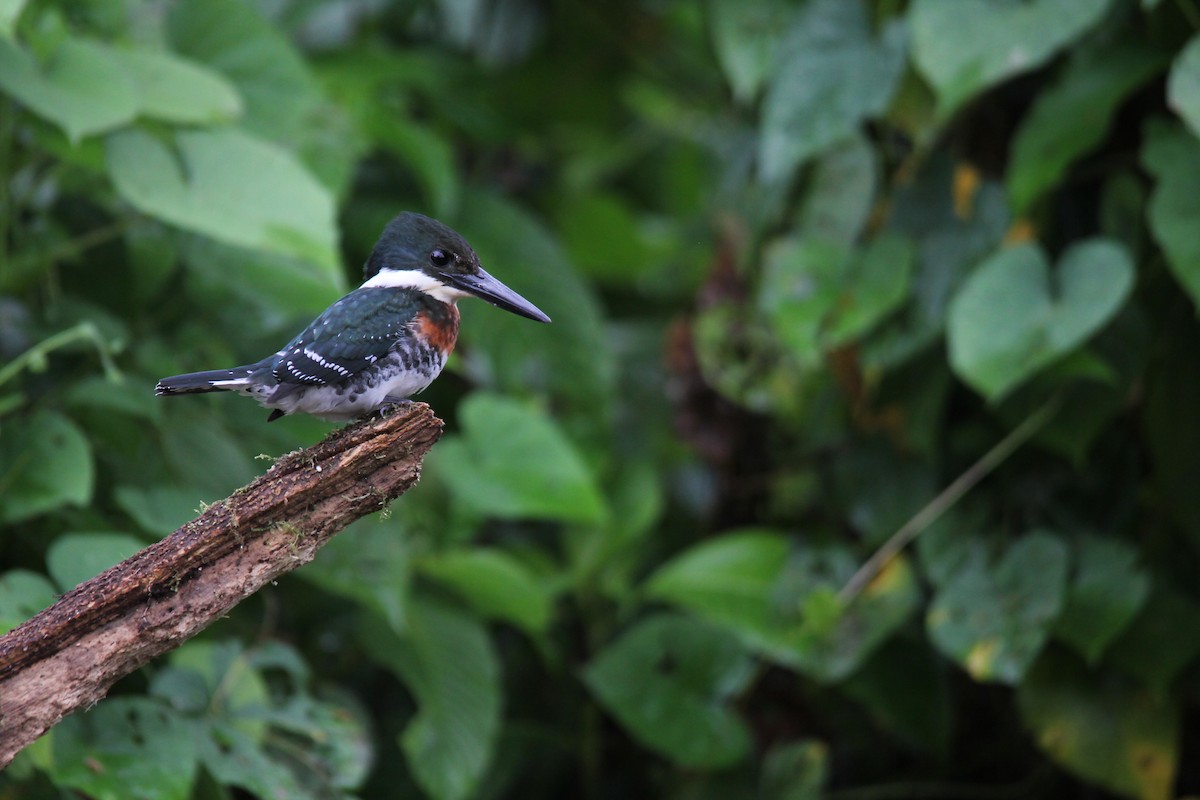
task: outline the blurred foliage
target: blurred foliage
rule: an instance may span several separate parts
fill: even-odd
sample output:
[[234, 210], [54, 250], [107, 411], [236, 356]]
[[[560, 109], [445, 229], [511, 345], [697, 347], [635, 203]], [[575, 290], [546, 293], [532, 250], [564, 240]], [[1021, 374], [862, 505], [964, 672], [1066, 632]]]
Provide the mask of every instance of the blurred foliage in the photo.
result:
[[[267, 426], [261, 408], [232, 396], [156, 400], [150, 390], [159, 375], [247, 362], [273, 350], [350, 285], [384, 222], [403, 208], [431, 213], [465, 233], [489, 269], [555, 318], [546, 328], [467, 300], [459, 352], [425, 398], [450, 424], [414, 492], [335, 539], [314, 563], [246, 602], [200, 637], [120, 683], [101, 705], [63, 721], [0, 776], [3, 798], [663, 797], [684, 800], [924, 797], [1160, 798], [1200, 793], [1200, 494], [1200, 236], [1200, 11], [1191, 0], [620, 0], [605, 3], [457, 0], [3, 0], [0, 14], [0, 622], [6, 628], [263, 471], [266, 457], [317, 441], [331, 426], [296, 417]], [[877, 570], [859, 571], [875, 551], [916, 540]]]

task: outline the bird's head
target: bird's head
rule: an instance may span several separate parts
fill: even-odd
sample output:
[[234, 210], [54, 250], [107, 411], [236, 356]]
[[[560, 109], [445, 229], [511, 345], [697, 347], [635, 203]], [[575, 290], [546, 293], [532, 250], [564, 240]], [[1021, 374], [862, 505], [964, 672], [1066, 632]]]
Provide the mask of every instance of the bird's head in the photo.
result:
[[483, 269], [475, 252], [461, 235], [434, 219], [413, 212], [404, 212], [392, 220], [383, 231], [364, 267], [364, 288], [402, 287], [418, 289], [443, 302], [452, 303], [463, 297], [476, 296], [498, 307], [527, 318], [546, 323], [551, 319], [531, 303], [490, 275]]

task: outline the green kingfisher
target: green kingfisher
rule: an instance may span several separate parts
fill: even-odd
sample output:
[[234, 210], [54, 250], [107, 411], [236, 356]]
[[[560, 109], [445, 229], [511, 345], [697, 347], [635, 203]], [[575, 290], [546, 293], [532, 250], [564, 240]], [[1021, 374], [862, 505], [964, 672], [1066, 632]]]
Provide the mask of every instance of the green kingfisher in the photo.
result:
[[233, 368], [190, 373], [160, 379], [154, 392], [159, 396], [232, 390], [251, 397], [272, 410], [267, 421], [301, 411], [327, 420], [342, 421], [360, 417], [389, 405], [400, 404], [427, 387], [443, 369], [457, 339], [460, 317], [456, 301], [472, 294], [512, 313], [547, 324], [551, 320], [546, 314], [486, 272], [466, 240], [444, 224], [418, 213], [404, 212], [388, 223], [365, 265], [363, 285], [335, 302], [279, 351], [255, 363]]

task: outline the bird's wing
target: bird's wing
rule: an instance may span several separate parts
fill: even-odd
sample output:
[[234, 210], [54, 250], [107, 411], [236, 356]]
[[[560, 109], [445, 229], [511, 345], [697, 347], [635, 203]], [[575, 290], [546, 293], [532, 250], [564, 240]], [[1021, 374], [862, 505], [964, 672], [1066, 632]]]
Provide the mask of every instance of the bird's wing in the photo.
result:
[[359, 289], [345, 296], [332, 305], [277, 354], [273, 361], [272, 372], [276, 380], [281, 383], [320, 385], [344, 381], [367, 368], [387, 355], [390, 349], [403, 339], [414, 335], [411, 325], [421, 307], [420, 299], [413, 291], [398, 289]]

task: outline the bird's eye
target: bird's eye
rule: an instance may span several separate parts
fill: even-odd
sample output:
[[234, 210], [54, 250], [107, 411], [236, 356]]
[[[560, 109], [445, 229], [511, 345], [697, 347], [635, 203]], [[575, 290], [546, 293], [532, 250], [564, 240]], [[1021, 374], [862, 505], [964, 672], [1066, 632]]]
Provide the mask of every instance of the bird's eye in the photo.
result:
[[436, 267], [441, 268], [445, 267], [450, 264], [453, 259], [448, 253], [440, 249], [434, 249], [429, 255], [429, 259], [431, 264]]

